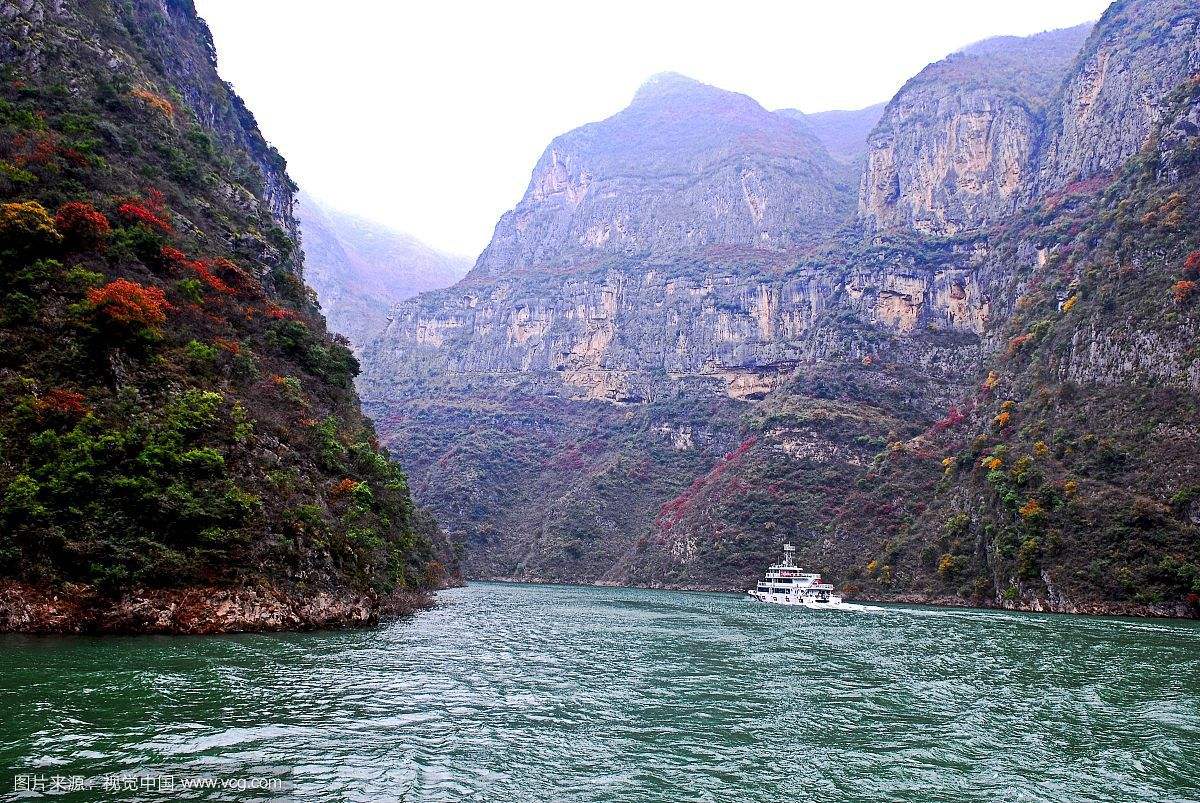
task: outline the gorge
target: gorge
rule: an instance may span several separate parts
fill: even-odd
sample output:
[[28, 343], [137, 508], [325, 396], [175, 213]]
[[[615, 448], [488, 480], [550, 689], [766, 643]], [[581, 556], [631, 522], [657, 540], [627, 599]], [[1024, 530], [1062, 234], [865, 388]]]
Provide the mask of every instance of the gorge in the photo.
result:
[[2, 1], [0, 380], [7, 402], [0, 419], [0, 630], [205, 632], [360, 624], [431, 602], [431, 592], [466, 577], [728, 591], [746, 588], [785, 540], [856, 598], [1055, 611], [1196, 617], [1200, 610], [1200, 355], [1197, 351], [1200, 10], [1184, 0], [1121, 0], [1092, 25], [978, 42], [924, 68], [885, 105], [817, 114], [778, 109], [671, 72], [652, 77], [622, 112], [555, 137], [535, 166], [526, 191], [471, 268], [404, 235], [301, 201], [307, 237], [299, 238], [295, 185], [244, 103], [219, 75], [212, 37], [189, 0]]
[[981, 42], [928, 66], [882, 109], [815, 121], [669, 73], [648, 81], [625, 111], [554, 139], [536, 166], [523, 200], [499, 221], [491, 242], [464, 280], [399, 305], [382, 335], [362, 349], [364, 407], [459, 550], [468, 577], [721, 590], [743, 589], [786, 539], [799, 545], [802, 564], [822, 567], [858, 597], [1063, 611], [1195, 616], [1200, 598], [1196, 310], [1196, 234], [1197, 7], [1172, 0], [1114, 2], [1095, 25]]

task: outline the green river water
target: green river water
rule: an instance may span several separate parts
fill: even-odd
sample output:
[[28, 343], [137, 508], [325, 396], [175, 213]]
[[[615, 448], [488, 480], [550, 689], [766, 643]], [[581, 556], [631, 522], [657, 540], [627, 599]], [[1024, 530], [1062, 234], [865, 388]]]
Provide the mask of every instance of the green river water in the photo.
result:
[[[714, 801], [1200, 800], [1200, 623], [899, 607], [873, 613], [816, 612], [753, 604], [735, 596], [621, 589], [479, 583], [442, 593], [438, 608], [368, 631], [214, 637], [0, 637], [0, 768], [0, 798], [265, 800]], [[203, 790], [183, 784], [226, 784]]]

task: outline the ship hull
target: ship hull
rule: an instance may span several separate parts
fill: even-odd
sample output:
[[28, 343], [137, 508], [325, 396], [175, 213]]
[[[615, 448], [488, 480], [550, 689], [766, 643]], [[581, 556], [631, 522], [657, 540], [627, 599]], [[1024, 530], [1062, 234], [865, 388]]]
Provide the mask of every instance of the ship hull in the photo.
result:
[[751, 590], [746, 593], [755, 601], [763, 603], [799, 607], [815, 610], [835, 609], [843, 605], [842, 599], [838, 597], [831, 597], [824, 601], [803, 597], [798, 595], [782, 594], [775, 594]]

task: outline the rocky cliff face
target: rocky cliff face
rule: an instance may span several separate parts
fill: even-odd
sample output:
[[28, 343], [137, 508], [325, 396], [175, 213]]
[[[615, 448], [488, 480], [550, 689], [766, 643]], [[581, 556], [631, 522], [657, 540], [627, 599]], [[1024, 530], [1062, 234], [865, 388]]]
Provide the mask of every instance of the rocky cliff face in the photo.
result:
[[1110, 175], [1141, 150], [1168, 110], [1165, 100], [1171, 91], [1200, 70], [1200, 11], [1194, 3], [1179, 0], [1153, 3], [1131, 0], [1111, 5], [1088, 38], [1073, 67], [1070, 77], [1051, 107], [1049, 125], [1039, 165], [1039, 173], [1033, 195], [1044, 194], [1098, 175]]
[[[1200, 566], [1191, 476], [1200, 456], [1188, 443], [1194, 429], [1195, 323], [1191, 221], [1197, 188], [1194, 83], [1164, 79], [1145, 101], [1163, 110], [1143, 142], [1158, 143], [1120, 164], [1119, 176], [1042, 188], [1045, 143], [1061, 136], [1056, 111], [1089, 69], [1097, 33], [1076, 59], [1089, 25], [1022, 40], [988, 40], [926, 69], [891, 102], [868, 142], [856, 221], [815, 239], [774, 217], [759, 248], [745, 207], [649, 204], [661, 159], [621, 154], [622, 142], [651, 141], [675, 99], [644, 108], [616, 129], [588, 127], [565, 138], [616, 160], [603, 172], [551, 150], [538, 166], [529, 192], [470, 276], [456, 286], [402, 304], [386, 333], [364, 351], [363, 402], [386, 438], [413, 467], [416, 493], [436, 509], [476, 576], [744, 589], [786, 539], [800, 544], [802, 556], [860, 595], [1061, 610], [1102, 610], [1175, 615], [1194, 613]], [[1175, 65], [1195, 42], [1177, 35], [1188, 15], [1169, 1], [1117, 5], [1096, 30], [1109, 30], [1113, 16], [1138, 18], [1117, 54], [1170, 50]], [[726, 107], [690, 101], [682, 120], [703, 133], [684, 140], [688, 165], [709, 165], [695, 183], [716, 199], [729, 198], [741, 180], [696, 148], [727, 154], [726, 138], [709, 139]], [[579, 240], [595, 220], [585, 198], [604, 183], [603, 209], [642, 209], [650, 226], [610, 247]], [[1095, 130], [1125, 127], [1120, 104], [1112, 103]], [[763, 129], [808, 158], [811, 147], [765, 123]], [[814, 184], [771, 186], [811, 200]]]
[[426, 291], [448, 287], [466, 274], [471, 265], [467, 259], [438, 251], [405, 234], [377, 223], [329, 209], [302, 192], [298, 198], [297, 217], [302, 228], [306, 279], [316, 292], [324, 315], [331, 330], [346, 337], [356, 352], [382, 331], [392, 308], [398, 303]]
[[708, 87], [676, 74], [655, 77], [640, 89], [629, 108], [608, 119], [570, 132], [552, 142], [534, 169], [530, 185], [518, 206], [499, 221], [493, 239], [473, 270], [476, 277], [498, 277], [534, 269], [578, 264], [610, 256], [651, 258], [716, 246], [781, 250], [809, 242], [843, 222], [852, 208], [851, 178], [844, 167], [832, 159], [817, 140], [792, 119], [770, 113], [748, 97]]
[[947, 235], [991, 224], [1015, 212], [1023, 198], [1022, 192], [1037, 174], [1034, 157], [1042, 132], [1044, 107], [1068, 69], [1091, 27], [1087, 25], [1021, 39], [1007, 37], [976, 44], [926, 68], [909, 82], [888, 105], [879, 124], [870, 135], [859, 200], [859, 216], [870, 229], [910, 228], [927, 235]]
[[293, 209], [294, 190], [281, 157], [265, 143], [245, 105], [218, 76], [211, 37], [189, 0], [21, 0], [0, 3], [0, 393], [0, 630], [206, 632], [356, 624], [372, 621], [394, 600], [421, 596], [456, 577], [455, 561], [434, 522], [412, 505], [405, 476], [382, 452], [352, 390], [357, 364], [349, 350], [330, 338], [306, 286]]

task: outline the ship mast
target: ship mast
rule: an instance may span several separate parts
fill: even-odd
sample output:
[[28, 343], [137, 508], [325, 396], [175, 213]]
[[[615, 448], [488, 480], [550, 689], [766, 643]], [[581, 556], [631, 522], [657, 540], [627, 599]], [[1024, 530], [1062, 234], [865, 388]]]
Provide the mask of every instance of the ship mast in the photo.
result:
[[790, 544], [786, 544], [783, 546], [784, 556], [783, 566], [788, 567], [795, 567], [796, 565], [794, 559], [796, 551], [796, 547]]

